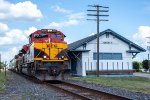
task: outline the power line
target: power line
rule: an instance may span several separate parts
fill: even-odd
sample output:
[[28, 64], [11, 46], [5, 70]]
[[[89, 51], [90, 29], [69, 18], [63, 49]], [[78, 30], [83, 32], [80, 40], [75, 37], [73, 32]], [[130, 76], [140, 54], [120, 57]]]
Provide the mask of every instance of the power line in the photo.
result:
[[[97, 9], [92, 10], [94, 9], [90, 10], [86, 10], [89, 12], [93, 12], [96, 14], [87, 14], [87, 16], [93, 16], [97, 18], [95, 19], [86, 19], [88, 20], [97, 21], [97, 77], [99, 77], [99, 22], [102, 21], [109, 21], [105, 19], [100, 19], [100, 15], [102, 17], [107, 17], [110, 15], [101, 14], [101, 12], [105, 13], [103, 12], [109, 12], [108, 8], [110, 7], [108, 7], [97, 5], [88, 5], [88, 7], [93, 7]], [[108, 10], [105, 10], [106, 9]]]

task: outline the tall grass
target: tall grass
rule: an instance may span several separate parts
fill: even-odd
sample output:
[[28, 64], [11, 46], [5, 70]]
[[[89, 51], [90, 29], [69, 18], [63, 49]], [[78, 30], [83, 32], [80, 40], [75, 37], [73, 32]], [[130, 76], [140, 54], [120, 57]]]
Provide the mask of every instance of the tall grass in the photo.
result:
[[0, 73], [0, 94], [5, 92], [5, 86], [6, 78], [5, 73], [6, 72], [2, 71]]

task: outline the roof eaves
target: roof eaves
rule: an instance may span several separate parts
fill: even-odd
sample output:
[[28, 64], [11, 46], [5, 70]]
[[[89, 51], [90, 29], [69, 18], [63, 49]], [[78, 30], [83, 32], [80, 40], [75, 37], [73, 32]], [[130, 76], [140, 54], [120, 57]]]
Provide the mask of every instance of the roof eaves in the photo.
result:
[[[108, 29], [99, 33], [99, 36], [101, 36], [107, 32], [108, 32], [113, 35], [125, 42], [125, 43], [130, 44], [131, 44], [131, 46], [135, 47], [137, 49], [142, 52], [143, 52], [147, 51], [145, 49], [141, 47], [129, 40], [118, 34], [110, 29]], [[97, 34], [90, 36], [77, 41], [70, 44], [68, 45], [72, 47], [69, 48], [69, 50], [74, 50], [86, 43], [87, 43], [95, 39], [96, 37], [97, 39]]]
[[[130, 45], [134, 47], [137, 49], [142, 52], [146, 52], [146, 50], [138, 45], [127, 39], [122, 36], [111, 30], [111, 32], [110, 33], [123, 41], [128, 44], [132, 44]], [[109, 30], [110, 30], [110, 29], [109, 28]]]

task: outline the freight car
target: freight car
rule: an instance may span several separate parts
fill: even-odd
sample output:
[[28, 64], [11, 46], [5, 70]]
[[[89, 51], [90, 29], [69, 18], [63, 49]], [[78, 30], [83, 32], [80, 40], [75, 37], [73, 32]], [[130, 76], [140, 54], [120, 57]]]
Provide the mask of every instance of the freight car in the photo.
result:
[[66, 79], [69, 75], [70, 70], [69, 65], [67, 53], [67, 49], [68, 47], [67, 42], [64, 41], [65, 35], [60, 31], [53, 29], [42, 29], [34, 32], [29, 36], [29, 43], [23, 46], [21, 50], [19, 50], [19, 53], [9, 62], [11, 62], [11, 66], [18, 72], [20, 73], [24, 73], [28, 75], [33, 76], [41, 80], [61, 80]]

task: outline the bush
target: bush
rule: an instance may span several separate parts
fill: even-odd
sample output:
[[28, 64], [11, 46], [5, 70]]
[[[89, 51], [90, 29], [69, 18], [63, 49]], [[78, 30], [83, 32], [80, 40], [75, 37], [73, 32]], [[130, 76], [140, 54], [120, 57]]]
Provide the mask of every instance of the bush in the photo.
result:
[[142, 65], [144, 69], [148, 70], [149, 69], [148, 60], [143, 60]]
[[3, 69], [4, 68], [4, 64], [1, 62], [0, 61], [1, 66], [0, 64], [0, 69]]
[[138, 73], [140, 69], [140, 63], [136, 61], [134, 61], [133, 64], [133, 69], [135, 69]]

